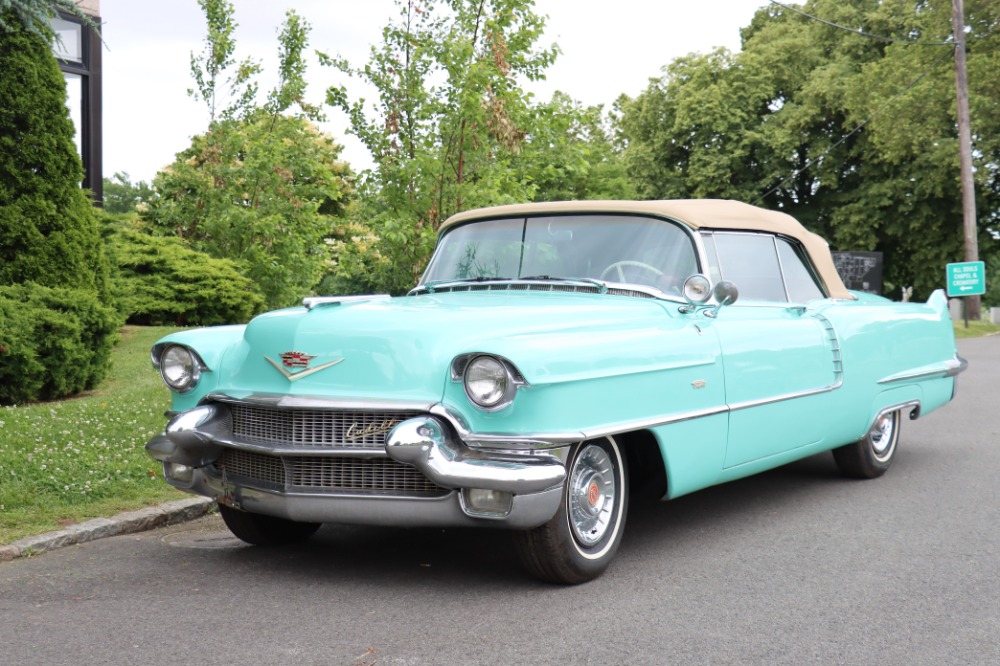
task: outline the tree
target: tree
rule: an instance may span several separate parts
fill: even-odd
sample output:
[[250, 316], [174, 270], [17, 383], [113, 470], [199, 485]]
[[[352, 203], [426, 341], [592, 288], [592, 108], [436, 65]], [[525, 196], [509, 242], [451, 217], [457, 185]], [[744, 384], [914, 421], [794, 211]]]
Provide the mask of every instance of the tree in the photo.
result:
[[[939, 0], [915, 4], [906, 0], [809, 0], [803, 10], [809, 14], [897, 42], [874, 39], [826, 24], [774, 5], [759, 10], [743, 34], [743, 50], [736, 55], [723, 51], [676, 60], [637, 99], [623, 101], [620, 130], [627, 145], [625, 159], [641, 197], [728, 197], [788, 211], [842, 250], [876, 250], [884, 252], [887, 294], [911, 284], [920, 298], [942, 285], [944, 263], [961, 259], [961, 218], [954, 105], [954, 77], [949, 56], [950, 1]], [[998, 91], [992, 73], [1000, 58], [997, 4], [976, 0], [969, 2], [969, 59], [981, 210], [998, 211]], [[996, 220], [983, 219], [981, 243], [985, 255], [996, 250], [985, 229]]]
[[65, 83], [49, 44], [24, 27], [8, 12], [3, 15], [7, 29], [0, 40], [0, 97], [5, 101], [0, 107], [0, 284], [16, 284], [29, 281], [48, 286], [72, 286], [103, 292], [107, 286], [107, 265], [104, 258], [97, 220], [89, 199], [79, 185], [83, 177], [83, 169], [73, 141], [74, 131], [66, 103]]
[[158, 174], [152, 183], [158, 195], [145, 216], [159, 233], [179, 236], [195, 249], [216, 257], [232, 259], [253, 282], [269, 307], [290, 306], [315, 287], [331, 261], [325, 238], [330, 236], [352, 192], [352, 175], [347, 165], [337, 159], [342, 147], [317, 129], [313, 121], [321, 118], [317, 108], [305, 102], [305, 65], [303, 55], [310, 26], [293, 11], [288, 12], [280, 34], [279, 83], [261, 106], [255, 104], [256, 82], [246, 77], [247, 61], [240, 65], [234, 78], [244, 90], [230, 104], [219, 104], [217, 82], [227, 75], [227, 69], [233, 65], [232, 4], [220, 0], [200, 0], [210, 24], [204, 58], [191, 58], [199, 93], [209, 108], [210, 122], [207, 132], [193, 138], [191, 146], [177, 155], [177, 160]]
[[151, 186], [144, 181], [132, 183], [128, 172], [116, 172], [112, 178], [103, 178], [103, 209], [110, 214], [118, 214], [134, 212], [137, 208], [145, 210], [150, 202], [155, 198], [155, 193]]
[[65, 84], [44, 31], [10, 9], [0, 12], [0, 169], [0, 386], [0, 403], [58, 397], [93, 387], [108, 370], [110, 352], [120, 321], [110, 304], [109, 273], [95, 212], [86, 193], [79, 187], [84, 172], [73, 141], [74, 130], [66, 104]]
[[534, 188], [533, 201], [630, 199], [635, 197], [634, 187], [628, 177], [620, 148], [606, 120], [601, 106], [584, 107], [565, 93], [556, 92], [550, 102], [534, 106], [530, 132], [520, 153], [513, 159], [513, 165]]
[[[529, 96], [521, 89], [521, 81], [538, 79], [557, 54], [556, 48], [536, 49], [544, 21], [531, 10], [531, 0], [410, 0], [398, 2], [400, 18], [383, 29], [383, 43], [373, 48], [370, 62], [358, 68], [341, 59], [327, 58], [323, 60], [348, 75], [361, 78], [378, 90], [378, 99], [373, 109], [348, 97], [344, 86], [328, 90], [328, 103], [348, 113], [352, 131], [366, 145], [376, 164], [363, 186], [353, 229], [342, 229], [336, 247], [338, 272], [369, 277], [362, 287], [397, 292], [410, 288], [426, 264], [440, 223], [454, 212], [479, 206], [532, 199], [536, 186], [514, 165], [532, 130], [533, 115]], [[362, 237], [375, 240], [364, 257], [348, 240]]]

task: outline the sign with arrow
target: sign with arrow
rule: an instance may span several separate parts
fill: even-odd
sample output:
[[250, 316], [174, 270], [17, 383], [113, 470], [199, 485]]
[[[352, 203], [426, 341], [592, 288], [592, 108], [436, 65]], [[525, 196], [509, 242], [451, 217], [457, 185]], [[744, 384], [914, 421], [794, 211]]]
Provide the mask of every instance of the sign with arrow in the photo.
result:
[[964, 297], [984, 294], [986, 289], [984, 261], [973, 262], [951, 263], [946, 265], [946, 273], [947, 293], [948, 297]]

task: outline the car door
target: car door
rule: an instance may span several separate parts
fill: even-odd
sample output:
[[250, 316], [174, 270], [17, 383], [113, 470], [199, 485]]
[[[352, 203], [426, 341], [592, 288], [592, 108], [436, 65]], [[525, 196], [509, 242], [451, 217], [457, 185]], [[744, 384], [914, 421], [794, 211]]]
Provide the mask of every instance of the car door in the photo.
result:
[[[703, 235], [713, 276], [734, 282], [740, 291], [739, 301], [718, 311], [714, 324], [722, 350], [726, 397], [730, 416], [725, 468], [751, 463], [822, 441], [830, 414], [826, 406], [830, 392], [840, 385], [842, 376], [839, 342], [832, 324], [820, 314], [807, 308], [804, 302], [825, 296], [798, 251], [785, 239], [759, 233], [716, 232]], [[798, 302], [789, 300], [792, 293]]]

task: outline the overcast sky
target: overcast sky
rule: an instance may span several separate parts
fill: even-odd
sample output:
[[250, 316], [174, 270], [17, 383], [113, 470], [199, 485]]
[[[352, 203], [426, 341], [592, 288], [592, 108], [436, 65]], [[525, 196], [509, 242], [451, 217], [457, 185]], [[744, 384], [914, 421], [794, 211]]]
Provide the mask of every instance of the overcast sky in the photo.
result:
[[[185, 91], [194, 84], [190, 74], [190, 53], [200, 52], [206, 27], [196, 0], [172, 0], [166, 3], [143, 0], [100, 0], [106, 46], [103, 56], [104, 176], [127, 171], [133, 180], [150, 180], [159, 169], [173, 161], [175, 154], [189, 146], [191, 136], [205, 131], [208, 120], [206, 108], [188, 97]], [[635, 96], [674, 58], [693, 52], [706, 52], [716, 47], [739, 48], [739, 32], [767, 0], [535, 0], [536, 12], [548, 16], [546, 32], [539, 44], [557, 43], [563, 52], [547, 73], [547, 80], [528, 88], [546, 101], [557, 89], [586, 104], [610, 104], [622, 93]], [[239, 25], [236, 32], [237, 56], [260, 58], [265, 69], [261, 91], [271, 88], [276, 67], [277, 32], [287, 9], [293, 8], [312, 25], [309, 48], [342, 55], [358, 66], [368, 60], [369, 46], [379, 41], [381, 30], [397, 12], [393, 0], [233, 0]], [[357, 171], [372, 165], [366, 149], [346, 132], [346, 118], [332, 111], [324, 128], [346, 147], [342, 155]], [[320, 103], [329, 84], [344, 82], [336, 71], [313, 64], [307, 73], [311, 102]]]

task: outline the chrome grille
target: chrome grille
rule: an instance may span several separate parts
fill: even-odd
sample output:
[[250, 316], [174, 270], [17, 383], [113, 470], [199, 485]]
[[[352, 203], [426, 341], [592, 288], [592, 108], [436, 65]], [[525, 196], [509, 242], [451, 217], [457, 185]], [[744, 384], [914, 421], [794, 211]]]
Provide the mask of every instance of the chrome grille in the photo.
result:
[[413, 467], [388, 458], [369, 458], [304, 456], [273, 456], [227, 448], [213, 466], [220, 474], [225, 470], [226, 477], [241, 481], [247, 485], [298, 492], [316, 492], [359, 495], [381, 495], [419, 497], [439, 497], [449, 494], [450, 490], [436, 485]]
[[309, 449], [380, 449], [384, 447], [386, 436], [393, 426], [406, 419], [417, 416], [420, 412], [296, 409], [274, 408], [234, 403], [230, 405], [232, 415], [232, 431], [235, 439], [252, 443], [264, 443]]

